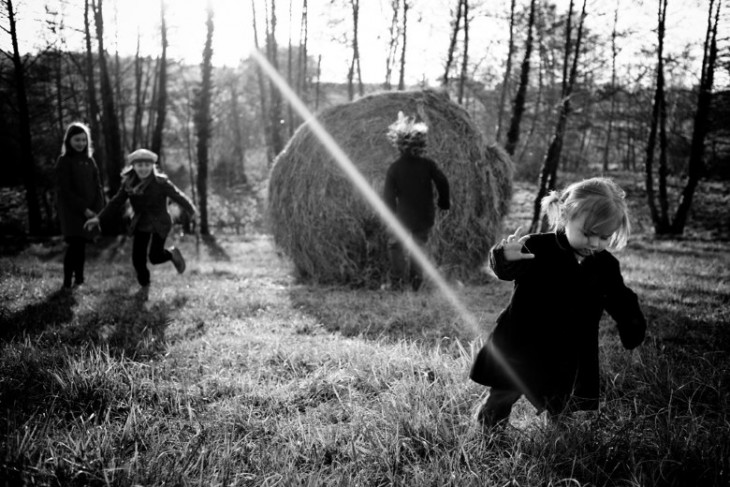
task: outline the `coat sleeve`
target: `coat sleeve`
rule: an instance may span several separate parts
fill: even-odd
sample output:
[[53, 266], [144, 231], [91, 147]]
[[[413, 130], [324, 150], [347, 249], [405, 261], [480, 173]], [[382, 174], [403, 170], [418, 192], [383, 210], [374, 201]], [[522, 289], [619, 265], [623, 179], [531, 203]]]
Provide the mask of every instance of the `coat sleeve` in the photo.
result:
[[608, 286], [605, 303], [605, 309], [616, 322], [622, 344], [626, 349], [633, 349], [642, 343], [645, 337], [647, 324], [639, 304], [637, 295], [629, 288], [625, 284], [621, 275], [618, 261], [613, 259], [611, 266], [611, 275], [608, 281]]
[[196, 210], [191, 200], [181, 191], [168, 179], [165, 179], [164, 188], [166, 196], [172, 200], [182, 208], [186, 212], [190, 215], [193, 215], [196, 211]]
[[[504, 255], [504, 248], [500, 242], [492, 248], [489, 253], [488, 262], [489, 267], [500, 280], [512, 281], [527, 273], [531, 269], [535, 261], [531, 259], [512, 261], [507, 260]], [[523, 246], [522, 253], [527, 253], [527, 249]]]
[[100, 222], [102, 221], [111, 214], [113, 214], [125, 203], [128, 198], [128, 194], [124, 188], [124, 184], [123, 183], [117, 193], [99, 213], [98, 216]]
[[450, 189], [448, 180], [443, 172], [439, 169], [435, 163], [433, 162], [432, 177], [438, 193], [438, 207], [444, 210], [450, 210]]
[[72, 189], [72, 180], [71, 169], [68, 158], [60, 157], [57, 162], [55, 171], [56, 181], [59, 198], [65, 202], [68, 206], [76, 212], [83, 214], [86, 209], [84, 202]]

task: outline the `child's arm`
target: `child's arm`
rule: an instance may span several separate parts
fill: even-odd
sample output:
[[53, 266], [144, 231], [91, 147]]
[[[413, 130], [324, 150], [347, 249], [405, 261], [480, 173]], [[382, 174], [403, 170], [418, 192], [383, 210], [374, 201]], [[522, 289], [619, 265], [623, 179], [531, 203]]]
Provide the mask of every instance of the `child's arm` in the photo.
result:
[[646, 331], [646, 321], [639, 304], [637, 295], [625, 285], [621, 275], [618, 262], [614, 259], [612, 275], [609, 281], [609, 288], [606, 296], [605, 307], [606, 310], [616, 322], [622, 344], [626, 349], [633, 349], [642, 343], [644, 339]]
[[519, 227], [515, 233], [504, 239], [490, 250], [489, 259], [489, 266], [497, 277], [502, 280], [513, 280], [525, 273], [531, 266], [531, 260], [536, 258], [525, 245], [530, 236], [528, 235], [522, 235], [522, 227]]
[[190, 215], [194, 215], [196, 213], [196, 209], [191, 200], [181, 191], [168, 179], [165, 179], [164, 187], [166, 195], [177, 204], [185, 211]]
[[[119, 190], [106, 206], [104, 206], [98, 214], [92, 216], [85, 222], [84, 227], [85, 229], [89, 230], [95, 227], [100, 227], [100, 221], [111, 212], [120, 207], [127, 200], [128, 196], [123, 184], [122, 185]], [[88, 219], [90, 215], [86, 215]]]
[[437, 203], [439, 208], [443, 210], [450, 210], [450, 189], [448, 180], [442, 171], [433, 163], [432, 177], [438, 193], [438, 199]]

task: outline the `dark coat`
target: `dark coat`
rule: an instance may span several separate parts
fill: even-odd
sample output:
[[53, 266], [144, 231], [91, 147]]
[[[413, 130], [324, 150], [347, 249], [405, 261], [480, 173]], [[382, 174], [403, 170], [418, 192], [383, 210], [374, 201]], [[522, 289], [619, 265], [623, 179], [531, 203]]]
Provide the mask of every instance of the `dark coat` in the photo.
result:
[[168, 211], [168, 198], [176, 203], [189, 214], [195, 214], [195, 209], [190, 199], [183, 193], [163, 174], [154, 174], [150, 176], [152, 180], [139, 194], [135, 194], [130, 183], [135, 184], [139, 182], [135, 175], [129, 173], [123, 179], [120, 189], [98, 216], [101, 220], [119, 210], [128, 198], [134, 214], [130, 228], [130, 233], [137, 231], [156, 233], [163, 237], [168, 235], [172, 227], [172, 219]]
[[433, 188], [434, 183], [438, 192], [438, 207], [446, 211], [450, 208], [449, 185], [447, 178], [430, 158], [404, 154], [392, 164], [387, 171], [384, 189], [384, 199], [386, 204], [396, 215], [404, 226], [412, 232], [416, 232], [430, 229], [433, 225], [435, 216]]
[[104, 197], [98, 169], [94, 159], [79, 153], [77, 154], [66, 154], [58, 158], [55, 167], [56, 191], [57, 207], [62, 234], [67, 237], [79, 237], [88, 235], [83, 228], [87, 218], [84, 213], [87, 209], [97, 213], [104, 207]]
[[[531, 235], [525, 243], [526, 250], [536, 256], [532, 260], [506, 261], [500, 244], [490, 251], [490, 266], [500, 279], [515, 281], [510, 303], [497, 318], [497, 325], [474, 362], [470, 374], [471, 379], [480, 384], [502, 389], [519, 389], [540, 410], [550, 407], [552, 400], [559, 404], [573, 395], [573, 409], [594, 409], [598, 408], [599, 378], [598, 347], [599, 322], [605, 309], [616, 322], [621, 341], [628, 350], [637, 346], [644, 340], [646, 324], [635, 293], [625, 286], [617, 259], [608, 250], [597, 253], [578, 263], [564, 232]], [[514, 375], [510, 376], [507, 368], [501, 365], [500, 355]], [[523, 383], [520, 387], [515, 376]]]

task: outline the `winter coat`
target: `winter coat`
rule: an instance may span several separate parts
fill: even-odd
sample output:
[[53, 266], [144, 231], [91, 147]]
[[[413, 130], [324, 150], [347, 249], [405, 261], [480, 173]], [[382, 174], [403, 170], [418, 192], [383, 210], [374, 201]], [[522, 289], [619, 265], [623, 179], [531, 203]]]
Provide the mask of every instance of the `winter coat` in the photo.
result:
[[447, 178], [432, 159], [407, 154], [403, 154], [399, 159], [392, 163], [387, 172], [384, 189], [384, 199], [386, 204], [396, 215], [404, 226], [412, 232], [428, 230], [433, 226], [435, 217], [433, 188], [432, 181], [435, 185], [438, 193], [438, 207], [446, 211], [450, 208], [449, 185]]
[[143, 184], [143, 189], [139, 192], [134, 190], [134, 186], [140, 182], [136, 175], [131, 171], [124, 176], [119, 190], [99, 215], [100, 220], [117, 212], [128, 198], [134, 214], [130, 226], [130, 235], [137, 231], [156, 233], [164, 238], [168, 235], [172, 227], [172, 219], [168, 209], [168, 198], [176, 203], [189, 214], [195, 214], [195, 209], [190, 199], [183, 193], [163, 174], [155, 173], [149, 176], [150, 180], [147, 184]]
[[104, 197], [98, 169], [94, 159], [83, 154], [82, 153], [60, 155], [55, 166], [56, 192], [57, 207], [62, 234], [67, 237], [75, 237], [88, 236], [83, 227], [87, 219], [84, 211], [88, 209], [97, 213], [104, 207]]
[[[498, 317], [496, 327], [474, 361], [470, 376], [476, 383], [497, 388], [528, 391], [527, 397], [539, 411], [552, 404], [564, 404], [572, 394], [572, 409], [597, 410], [599, 387], [598, 336], [600, 319], [604, 310], [615, 320], [622, 343], [628, 350], [637, 346], [644, 340], [646, 324], [635, 293], [624, 284], [617, 259], [606, 250], [587, 257], [579, 264], [564, 232], [531, 235], [523, 246], [536, 258], [507, 262], [502, 245], [495, 246], [490, 253], [490, 266], [499, 279], [515, 281], [511, 301]], [[499, 355], [521, 383], [521, 388], [501, 364]]]

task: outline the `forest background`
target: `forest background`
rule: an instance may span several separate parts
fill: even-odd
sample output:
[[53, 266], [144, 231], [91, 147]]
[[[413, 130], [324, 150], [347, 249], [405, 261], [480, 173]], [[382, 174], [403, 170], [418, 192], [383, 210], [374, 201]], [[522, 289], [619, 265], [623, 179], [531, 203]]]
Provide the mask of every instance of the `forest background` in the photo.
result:
[[[260, 48], [313, 112], [377, 91], [432, 88], [445, 90], [469, 112], [486, 139], [504, 145], [514, 160], [517, 180], [540, 180], [539, 196], [558, 185], [557, 170], [608, 172], [619, 169], [632, 171], [645, 182], [657, 234], [682, 234], [687, 190], [699, 177], [728, 178], [728, 133], [727, 123], [730, 50], [726, 32], [727, 16], [719, 1], [633, 2], [455, 1], [451, 2], [385, 1], [362, 3], [357, 0], [253, 2], [133, 2], [40, 0], [3, 2], [0, 71], [0, 143], [4, 148], [0, 226], [4, 235], [57, 234], [51, 173], [67, 123], [79, 119], [91, 125], [98, 163], [109, 195], [117, 191], [124, 154], [144, 145], [161, 154], [162, 168], [200, 203], [200, 232], [210, 233], [210, 226], [237, 231], [252, 220], [260, 223], [269, 167], [301, 121], [247, 53]], [[713, 38], [715, 53], [708, 88], [708, 64]]]

